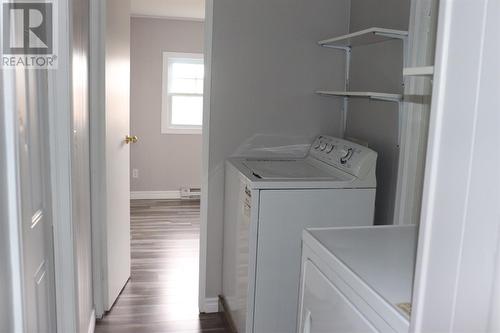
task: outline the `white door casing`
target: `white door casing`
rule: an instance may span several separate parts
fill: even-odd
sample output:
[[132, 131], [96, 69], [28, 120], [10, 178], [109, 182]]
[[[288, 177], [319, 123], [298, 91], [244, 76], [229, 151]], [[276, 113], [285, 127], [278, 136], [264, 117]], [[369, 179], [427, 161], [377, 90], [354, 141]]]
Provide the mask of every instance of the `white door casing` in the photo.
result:
[[54, 232], [54, 253], [57, 314], [57, 324], [58, 332], [69, 332], [76, 331], [78, 318], [77, 311], [77, 297], [76, 280], [77, 272], [74, 242], [75, 237], [72, 212], [72, 183], [71, 156], [72, 152], [71, 141], [71, 113], [66, 111], [71, 109], [71, 65], [69, 48], [71, 43], [70, 27], [73, 18], [70, 14], [70, 5], [69, 0], [58, 0], [58, 24], [57, 35], [53, 37], [58, 39], [59, 51], [58, 58], [58, 70], [49, 71], [48, 75], [49, 85], [49, 102], [50, 106], [48, 114], [50, 150], [50, 166], [52, 186], [51, 191]]
[[429, 133], [429, 139], [414, 293], [411, 332], [499, 332], [499, 312], [498, 293], [500, 285], [499, 273], [500, 215], [500, 111], [500, 67], [497, 62], [500, 57], [500, 2], [495, 0], [441, 0], [440, 4], [433, 95]]
[[211, 105], [211, 89], [212, 81], [211, 77], [212, 57], [213, 21], [214, 0], [206, 0], [205, 4], [204, 47], [204, 64], [205, 68], [204, 87], [203, 113], [202, 138], [202, 171], [201, 190], [200, 213], [200, 228], [199, 289], [198, 306], [200, 312], [218, 312], [218, 299], [206, 299], [206, 292], [207, 262], [208, 243], [207, 245], [208, 229], [208, 193], [209, 171], [209, 150], [210, 128], [209, 124]]

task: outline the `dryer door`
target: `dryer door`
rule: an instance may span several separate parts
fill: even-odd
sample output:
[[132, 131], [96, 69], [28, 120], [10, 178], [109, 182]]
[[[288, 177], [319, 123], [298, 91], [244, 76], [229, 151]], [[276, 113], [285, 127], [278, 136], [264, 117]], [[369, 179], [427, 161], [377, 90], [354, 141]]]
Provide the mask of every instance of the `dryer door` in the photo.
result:
[[310, 260], [306, 260], [305, 265], [304, 282], [299, 333], [351, 333], [378, 332], [364, 317], [345, 296]]

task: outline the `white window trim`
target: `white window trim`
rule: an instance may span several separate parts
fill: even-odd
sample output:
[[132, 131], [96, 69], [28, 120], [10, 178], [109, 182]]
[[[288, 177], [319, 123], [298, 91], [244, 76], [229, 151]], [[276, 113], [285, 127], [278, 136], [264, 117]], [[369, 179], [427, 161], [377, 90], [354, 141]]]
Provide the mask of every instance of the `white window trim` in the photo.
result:
[[[172, 116], [170, 108], [168, 88], [169, 80], [169, 65], [168, 58], [179, 58], [204, 59], [203, 53], [191, 53], [169, 52], [163, 52], [162, 67], [162, 99], [161, 122], [161, 134], [202, 134], [202, 126], [192, 127], [194, 126], [171, 125], [170, 120]], [[194, 95], [198, 96], [198, 94], [192, 94]], [[192, 95], [190, 94], [184, 94], [187, 95]]]

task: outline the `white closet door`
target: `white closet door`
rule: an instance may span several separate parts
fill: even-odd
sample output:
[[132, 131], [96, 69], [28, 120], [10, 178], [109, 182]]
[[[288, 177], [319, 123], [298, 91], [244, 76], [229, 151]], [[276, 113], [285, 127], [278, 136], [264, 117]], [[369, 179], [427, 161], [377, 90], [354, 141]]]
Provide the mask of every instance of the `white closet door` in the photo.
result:
[[51, 217], [49, 183], [50, 179], [48, 166], [46, 132], [47, 127], [45, 123], [48, 106], [47, 99], [48, 94], [46, 72], [41, 70], [29, 70], [19, 69], [16, 74], [16, 101], [17, 105], [19, 144], [19, 177], [21, 201], [21, 224], [20, 229], [22, 241], [23, 297], [25, 306], [24, 324], [26, 332], [52, 333], [56, 331], [54, 271], [53, 256], [52, 219]]

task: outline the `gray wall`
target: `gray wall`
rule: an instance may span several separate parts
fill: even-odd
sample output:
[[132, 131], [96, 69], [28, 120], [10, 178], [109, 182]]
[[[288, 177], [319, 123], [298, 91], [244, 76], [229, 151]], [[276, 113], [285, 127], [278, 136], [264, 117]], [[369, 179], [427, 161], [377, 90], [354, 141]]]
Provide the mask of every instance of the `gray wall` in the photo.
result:
[[88, 43], [89, 33], [88, 17], [89, 7], [89, 0], [72, 1], [73, 37], [71, 48], [72, 56], [77, 58], [77, 61], [73, 61], [72, 72], [72, 106], [72, 129], [74, 133], [72, 137], [72, 211], [74, 224], [77, 278], [78, 320], [78, 332], [88, 332], [89, 321], [93, 308], [92, 272], [91, 232], [90, 209], [90, 189], [89, 118], [88, 89], [88, 55], [89, 47]]
[[215, 297], [220, 293], [221, 285], [224, 161], [243, 141], [256, 133], [312, 136], [320, 133], [339, 135], [341, 99], [316, 96], [313, 91], [320, 88], [343, 89], [345, 68], [343, 53], [318, 47], [315, 41], [348, 32], [349, 1], [315, 0], [311, 1], [295, 0], [254, 1], [240, 0], [216, 0], [214, 5], [212, 57], [211, 103], [209, 145], [208, 199], [207, 206], [208, 213], [206, 297]]
[[[368, 143], [371, 148], [378, 152], [377, 177], [378, 186], [376, 204], [375, 223], [380, 224], [392, 223], [397, 181], [398, 155], [399, 151], [398, 142], [398, 107], [396, 103], [392, 103], [359, 99], [350, 99], [346, 135]], [[403, 43], [397, 40], [368, 45], [353, 48], [351, 62], [350, 89], [354, 91], [374, 91], [398, 93], [403, 93], [402, 79], [403, 57]], [[351, 0], [350, 32], [361, 30], [373, 26], [378, 27], [408, 30], [408, 25], [410, 9], [410, 0]]]
[[174, 52], [203, 53], [203, 22], [133, 17], [131, 21], [131, 134], [139, 136], [139, 142], [131, 146], [131, 169], [139, 169], [139, 178], [131, 178], [131, 191], [163, 191], [178, 190], [183, 186], [201, 186], [201, 135], [183, 135], [161, 134], [162, 78], [162, 52], [167, 51]]

